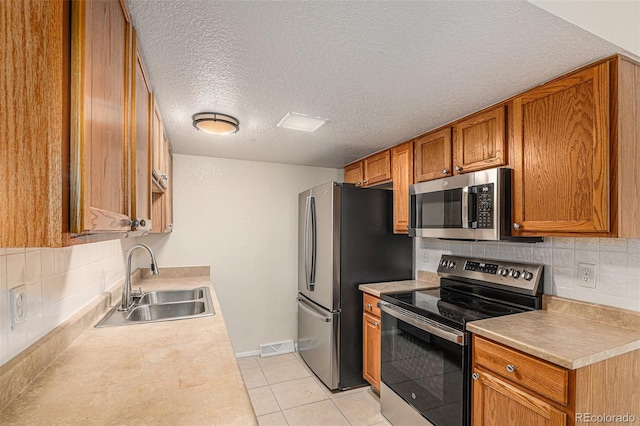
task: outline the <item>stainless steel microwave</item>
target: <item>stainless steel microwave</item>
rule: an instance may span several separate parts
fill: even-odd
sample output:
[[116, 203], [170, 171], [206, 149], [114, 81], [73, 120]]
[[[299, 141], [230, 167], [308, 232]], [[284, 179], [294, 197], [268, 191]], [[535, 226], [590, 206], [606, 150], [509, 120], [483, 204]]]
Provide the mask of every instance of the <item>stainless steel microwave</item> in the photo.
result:
[[511, 235], [511, 194], [512, 170], [507, 168], [496, 168], [410, 185], [410, 213], [409, 236], [449, 239], [478, 240], [516, 240]]

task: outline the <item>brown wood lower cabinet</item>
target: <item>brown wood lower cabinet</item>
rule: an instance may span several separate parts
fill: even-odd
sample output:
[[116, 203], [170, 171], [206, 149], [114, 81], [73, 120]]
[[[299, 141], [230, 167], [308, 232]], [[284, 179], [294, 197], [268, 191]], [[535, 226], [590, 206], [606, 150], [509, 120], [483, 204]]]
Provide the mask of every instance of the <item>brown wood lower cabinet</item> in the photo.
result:
[[472, 425], [571, 425], [587, 422], [588, 416], [631, 416], [640, 417], [640, 391], [637, 385], [640, 381], [640, 349], [574, 370], [564, 368], [478, 336], [473, 335]]
[[380, 345], [381, 341], [380, 312], [377, 305], [380, 299], [374, 296], [365, 293], [363, 299], [363, 376], [372, 386], [376, 392], [380, 393], [380, 369], [381, 349]]

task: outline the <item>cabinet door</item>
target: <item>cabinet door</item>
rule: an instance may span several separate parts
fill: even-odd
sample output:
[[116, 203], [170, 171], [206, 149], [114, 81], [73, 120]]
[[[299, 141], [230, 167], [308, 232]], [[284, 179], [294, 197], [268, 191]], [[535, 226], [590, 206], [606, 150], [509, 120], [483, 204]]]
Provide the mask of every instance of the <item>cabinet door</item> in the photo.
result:
[[526, 392], [512, 385], [508, 382], [480, 368], [473, 368], [474, 379], [472, 383], [472, 425], [476, 426], [493, 425], [538, 425], [561, 426], [567, 424], [567, 417], [564, 412], [534, 395]]
[[506, 152], [505, 111], [505, 107], [501, 106], [493, 110], [473, 116], [454, 125], [454, 139], [453, 156], [454, 174], [458, 174], [505, 165], [507, 161]]
[[128, 194], [129, 116], [130, 110], [131, 42], [131, 25], [120, 1], [115, 0], [97, 1], [76, 1], [72, 3], [72, 34], [71, 158], [71, 233], [125, 231], [130, 229]]
[[370, 186], [391, 181], [390, 149], [385, 151], [368, 157], [363, 160], [363, 173], [364, 175], [363, 186]]
[[132, 103], [133, 107], [132, 118], [132, 153], [131, 172], [132, 180], [131, 184], [132, 196], [132, 217], [138, 220], [137, 229], [151, 229], [151, 117], [152, 111], [151, 94], [141, 57], [134, 48], [135, 71], [132, 92]]
[[372, 386], [378, 393], [380, 388], [380, 328], [380, 319], [367, 313], [363, 313], [363, 376]]
[[170, 145], [167, 141], [166, 148], [166, 154], [165, 152], [166, 159], [168, 180], [167, 184], [167, 188], [164, 195], [165, 199], [166, 218], [164, 226], [164, 232], [172, 232], [173, 228], [173, 158], [172, 154], [170, 150]]
[[[0, 27], [2, 31], [0, 70], [0, 187], [0, 247], [60, 247], [63, 243], [63, 232], [68, 232], [68, 208], [69, 92], [68, 81], [69, 75], [70, 23], [69, 2], [57, 1], [21, 0], [0, 2]], [[0, 268], [0, 276], [4, 282], [4, 268]], [[6, 306], [2, 304], [1, 311], [4, 316]]]
[[362, 186], [363, 176], [363, 165], [362, 161], [358, 161], [358, 162], [345, 166], [344, 171], [344, 183], [351, 183], [357, 186]]
[[415, 141], [415, 178], [416, 182], [421, 182], [451, 176], [451, 156], [452, 152], [451, 137], [451, 128], [447, 128], [418, 137]]
[[413, 142], [408, 142], [391, 149], [391, 172], [393, 184], [394, 227], [394, 233], [408, 233], [409, 211], [409, 185], [413, 184]]
[[514, 229], [516, 235], [552, 235], [557, 232], [604, 233], [609, 231], [609, 83], [609, 63], [602, 64], [532, 90], [513, 100], [514, 138]]

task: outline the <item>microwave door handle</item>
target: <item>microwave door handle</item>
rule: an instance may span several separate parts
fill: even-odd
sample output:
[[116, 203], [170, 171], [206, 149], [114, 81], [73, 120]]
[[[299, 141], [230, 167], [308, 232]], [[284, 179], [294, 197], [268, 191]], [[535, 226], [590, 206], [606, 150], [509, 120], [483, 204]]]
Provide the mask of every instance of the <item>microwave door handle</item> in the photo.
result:
[[462, 207], [461, 205], [462, 210], [461, 215], [462, 213], [462, 228], [465, 229], [469, 228], [469, 187], [462, 187]]
[[477, 197], [477, 193], [474, 191], [472, 191], [467, 194], [468, 200], [468, 214], [467, 218], [471, 228], [477, 228], [478, 214]]

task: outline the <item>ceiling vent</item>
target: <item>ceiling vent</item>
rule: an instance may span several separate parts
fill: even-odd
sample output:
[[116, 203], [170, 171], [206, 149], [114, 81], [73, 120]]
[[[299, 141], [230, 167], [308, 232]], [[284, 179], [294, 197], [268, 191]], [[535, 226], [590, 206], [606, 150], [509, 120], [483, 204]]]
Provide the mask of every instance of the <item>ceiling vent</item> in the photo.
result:
[[278, 124], [277, 127], [279, 127], [309, 132], [313, 132], [328, 122], [330, 120], [319, 117], [311, 117], [307, 115], [293, 112], [288, 112]]

